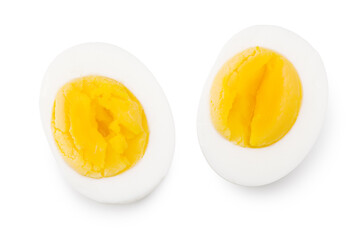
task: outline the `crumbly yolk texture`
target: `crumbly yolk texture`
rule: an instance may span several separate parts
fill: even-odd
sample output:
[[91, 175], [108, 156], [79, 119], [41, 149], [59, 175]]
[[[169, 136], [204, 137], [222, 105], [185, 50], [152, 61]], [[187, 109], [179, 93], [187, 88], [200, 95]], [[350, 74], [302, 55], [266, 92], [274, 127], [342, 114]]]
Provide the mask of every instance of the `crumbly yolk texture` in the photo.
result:
[[86, 176], [93, 178], [111, 177], [123, 172], [130, 168], [135, 164], [143, 157], [148, 143], [149, 131], [146, 117], [143, 109], [140, 103], [137, 99], [124, 85], [117, 81], [103, 76], [86, 76], [67, 83], [58, 91], [54, 104], [52, 118], [52, 128], [54, 139], [66, 162], [75, 170], [80, 174]]
[[296, 120], [301, 106], [302, 96], [302, 88], [300, 79], [298, 74], [292, 63], [280, 54], [268, 49], [260, 47], [252, 47], [236, 55], [223, 65], [217, 74], [212, 85], [210, 95], [210, 110], [212, 122], [216, 130], [225, 138], [234, 143], [243, 147], [258, 148], [265, 147], [275, 143], [285, 136], [292, 127]]

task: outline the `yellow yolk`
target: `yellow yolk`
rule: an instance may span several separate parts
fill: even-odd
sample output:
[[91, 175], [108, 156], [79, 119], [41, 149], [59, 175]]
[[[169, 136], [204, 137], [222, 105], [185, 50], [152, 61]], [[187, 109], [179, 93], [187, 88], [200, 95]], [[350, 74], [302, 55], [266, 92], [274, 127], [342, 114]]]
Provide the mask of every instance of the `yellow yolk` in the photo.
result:
[[283, 56], [271, 50], [259, 47], [254, 47], [246, 50], [236, 55], [223, 65], [214, 79], [210, 94], [210, 110], [212, 122], [217, 131], [224, 137], [232, 142], [243, 147], [259, 148], [268, 146], [276, 142], [286, 135], [296, 121], [301, 105], [302, 93], [301, 81], [294, 66]]
[[94, 178], [111, 177], [125, 171], [134, 165], [137, 161], [143, 157], [147, 146], [149, 133], [146, 116], [140, 103], [132, 93], [123, 85], [117, 81], [103, 76], [86, 76], [67, 83], [58, 91], [54, 104], [52, 119], [52, 127], [53, 135], [58, 147], [67, 163], [75, 170], [82, 175]]

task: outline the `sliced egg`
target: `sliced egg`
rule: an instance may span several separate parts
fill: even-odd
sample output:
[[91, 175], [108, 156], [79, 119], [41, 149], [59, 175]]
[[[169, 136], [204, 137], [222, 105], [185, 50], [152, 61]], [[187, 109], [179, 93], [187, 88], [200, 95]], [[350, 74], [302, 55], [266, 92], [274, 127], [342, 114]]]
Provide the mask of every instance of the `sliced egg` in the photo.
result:
[[66, 180], [78, 191], [87, 197], [100, 202], [109, 203], [126, 203], [138, 200], [146, 196], [159, 184], [166, 174], [172, 161], [174, 150], [174, 124], [168, 102], [162, 90], [151, 73], [142, 63], [129, 53], [118, 47], [103, 43], [88, 43], [73, 47], [58, 55], [48, 68], [43, 81], [40, 98], [40, 111], [44, 130], [54, 156], [58, 163]]
[[223, 48], [218, 57], [205, 84], [199, 106], [197, 123], [198, 137], [203, 154], [214, 171], [227, 180], [240, 185], [249, 186], [257, 186], [269, 184], [283, 177], [292, 171], [306, 156], [315, 142], [320, 132], [324, 119], [327, 102], [328, 91], [326, 74], [321, 58], [311, 45], [294, 33], [276, 26], [254, 26], [244, 30], [233, 36]]

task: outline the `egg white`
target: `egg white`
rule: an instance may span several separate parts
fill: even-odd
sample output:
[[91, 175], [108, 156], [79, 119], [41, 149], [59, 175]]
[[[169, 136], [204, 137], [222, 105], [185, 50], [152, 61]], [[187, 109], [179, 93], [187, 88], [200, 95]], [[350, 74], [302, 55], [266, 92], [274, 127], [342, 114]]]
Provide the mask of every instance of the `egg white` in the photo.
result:
[[[48, 68], [43, 80], [40, 98], [40, 111], [44, 130], [54, 156], [58, 163], [66, 180], [78, 191], [85, 196], [97, 201], [107, 203], [126, 203], [138, 200], [149, 194], [161, 181], [168, 171], [173, 157], [174, 149], [174, 124], [168, 101], [153, 75], [141, 62], [132, 55], [118, 47], [103, 43], [88, 43], [73, 47], [58, 55]], [[125, 85], [136, 97], [142, 105], [147, 118], [150, 133], [145, 155], [132, 168], [116, 176], [99, 179], [95, 179], [80, 175], [65, 162], [54, 140], [51, 128], [52, 109], [57, 92], [64, 84], [76, 78], [88, 75], [102, 75], [118, 81]]]
[[[221, 51], [215, 63], [205, 84], [199, 105], [197, 122], [198, 138], [203, 154], [214, 171], [227, 180], [236, 184], [247, 186], [257, 186], [269, 184], [287, 175], [304, 159], [314, 144], [320, 132], [324, 120], [327, 103], [328, 90], [326, 72], [320, 56], [312, 46], [295, 33], [276, 26], [253, 26], [242, 31], [231, 38]], [[235, 55], [251, 47], [257, 46], [266, 48], [276, 51], [288, 59], [295, 67], [299, 75], [302, 85], [303, 96], [300, 110], [297, 120], [289, 132], [279, 141], [272, 145], [262, 148], [244, 148], [234, 144], [221, 136], [213, 126], [210, 115], [210, 90], [216, 74], [227, 61]]]

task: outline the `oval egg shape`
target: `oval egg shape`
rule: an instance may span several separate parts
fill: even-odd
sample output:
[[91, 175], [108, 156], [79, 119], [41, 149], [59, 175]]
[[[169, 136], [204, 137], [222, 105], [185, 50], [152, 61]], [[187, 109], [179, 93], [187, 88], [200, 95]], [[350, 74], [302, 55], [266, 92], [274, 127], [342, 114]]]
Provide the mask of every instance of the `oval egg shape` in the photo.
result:
[[215, 63], [205, 84], [199, 104], [197, 122], [198, 138], [203, 154], [214, 171], [227, 180], [233, 183], [246, 186], [259, 186], [268, 184], [278, 180], [292, 171], [304, 159], [317, 139], [324, 121], [328, 91], [325, 68], [319, 55], [311, 45], [294, 33], [282, 28], [274, 26], [253, 26], [242, 31], [231, 38], [221, 51]]
[[[135, 57], [119, 47], [103, 43], [86, 43], [71, 48], [58, 55], [48, 68], [43, 80], [40, 97], [40, 112], [44, 130], [54, 156], [57, 161], [66, 180], [75, 189], [83, 195], [98, 202], [109, 203], [128, 203], [141, 199], [150, 193], [161, 181], [168, 171], [173, 157], [175, 136], [173, 119], [167, 99], [151, 72]], [[100, 150], [105, 148], [111, 159], [120, 154], [127, 154], [125, 164], [104, 163], [96, 165]], [[81, 154], [82, 158], [74, 158], [68, 144], [75, 144]], [[110, 90], [119, 97], [127, 97], [130, 101], [121, 101], [116, 98], [103, 97]], [[62, 113], [67, 111], [70, 119], [63, 119]], [[77, 90], [81, 87], [87, 90], [86, 95]], [[132, 152], [138, 149], [141, 152], [137, 155]], [[98, 168], [104, 164], [109, 167], [102, 169]], [[58, 93], [62, 91], [66, 92], [66, 97]], [[140, 138], [133, 134], [146, 134]], [[99, 129], [90, 129], [93, 124]], [[118, 134], [121, 128], [124, 135]], [[89, 120], [88, 116], [94, 118]]]

